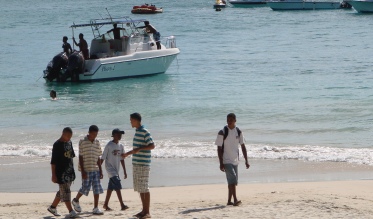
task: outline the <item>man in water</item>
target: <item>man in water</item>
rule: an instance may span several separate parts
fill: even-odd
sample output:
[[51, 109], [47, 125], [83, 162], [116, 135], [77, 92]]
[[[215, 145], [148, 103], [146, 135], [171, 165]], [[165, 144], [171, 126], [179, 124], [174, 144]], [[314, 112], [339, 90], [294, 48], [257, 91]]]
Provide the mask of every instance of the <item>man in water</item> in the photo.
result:
[[55, 90], [51, 90], [50, 92], [50, 96], [52, 99], [53, 100], [57, 100], [57, 94]]
[[79, 35], [79, 43], [76, 42], [74, 36], [73, 38], [74, 44], [80, 48], [80, 50], [82, 53], [85, 60], [89, 59], [89, 54], [88, 45], [86, 41], [83, 37], [84, 36], [81, 32]]
[[65, 52], [68, 57], [72, 52], [73, 51], [70, 44], [67, 42], [68, 38], [69, 37], [65, 36], [63, 38], [63, 43], [62, 47], [64, 52]]
[[161, 49], [160, 37], [160, 35], [161, 37], [160, 32], [157, 31], [149, 22], [150, 21], [144, 21], [145, 26], [141, 27], [138, 28], [146, 28], [146, 32], [148, 33], [152, 33], [157, 46], [158, 51], [159, 50]]
[[[236, 122], [236, 116], [233, 112], [227, 115], [227, 125], [221, 130], [219, 132], [215, 142], [217, 146], [217, 150], [220, 164], [220, 170], [226, 173], [226, 176], [228, 184], [228, 200], [227, 205], [239, 206], [242, 202], [237, 199], [236, 192], [236, 188], [238, 181], [238, 168], [239, 150], [238, 146], [241, 145], [242, 152], [245, 160], [246, 170], [250, 167], [247, 157], [247, 153], [246, 148], [244, 142], [244, 138], [242, 133], [235, 124]], [[233, 196], [234, 202], [231, 201]]]

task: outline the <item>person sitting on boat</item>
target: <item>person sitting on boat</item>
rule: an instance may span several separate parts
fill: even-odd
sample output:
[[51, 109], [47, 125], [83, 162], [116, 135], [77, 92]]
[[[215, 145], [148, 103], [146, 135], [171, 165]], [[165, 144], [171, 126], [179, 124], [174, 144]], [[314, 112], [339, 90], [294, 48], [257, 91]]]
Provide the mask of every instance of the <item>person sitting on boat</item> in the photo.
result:
[[65, 36], [63, 38], [63, 43], [62, 47], [64, 52], [65, 52], [68, 57], [72, 52], [73, 51], [71, 45], [67, 42], [68, 38], [69, 37]]
[[125, 30], [125, 28], [119, 28], [118, 29], [117, 24], [113, 24], [113, 29], [112, 29], [106, 32], [108, 33], [113, 32], [114, 38], [115, 39], [120, 39], [120, 30]]
[[146, 28], [146, 32], [148, 33], [152, 33], [157, 46], [158, 51], [159, 50], [161, 49], [160, 37], [160, 35], [161, 37], [160, 32], [157, 31], [149, 22], [150, 21], [144, 21], [145, 26], [139, 27], [140, 28]]
[[85, 39], [83, 38], [84, 36], [81, 32], [79, 35], [79, 43], [76, 42], [74, 36], [73, 38], [74, 44], [79, 47], [81, 52], [82, 52], [84, 59], [89, 59], [89, 54], [88, 45]]

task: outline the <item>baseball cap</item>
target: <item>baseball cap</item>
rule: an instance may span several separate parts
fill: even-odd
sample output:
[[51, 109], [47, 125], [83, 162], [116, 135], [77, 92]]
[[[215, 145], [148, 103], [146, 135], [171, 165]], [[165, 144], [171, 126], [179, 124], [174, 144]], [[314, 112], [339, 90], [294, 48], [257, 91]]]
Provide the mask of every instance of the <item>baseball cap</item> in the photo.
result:
[[112, 132], [112, 136], [117, 133], [124, 134], [125, 134], [125, 132], [117, 128], [115, 128]]

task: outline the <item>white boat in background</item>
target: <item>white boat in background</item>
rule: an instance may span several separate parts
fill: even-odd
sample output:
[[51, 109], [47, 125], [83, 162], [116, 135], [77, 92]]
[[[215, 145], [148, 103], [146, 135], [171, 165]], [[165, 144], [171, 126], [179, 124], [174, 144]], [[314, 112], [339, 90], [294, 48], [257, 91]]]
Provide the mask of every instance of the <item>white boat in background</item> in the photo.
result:
[[235, 7], [245, 7], [262, 6], [266, 6], [266, 4], [267, 0], [229, 0], [227, 1]]
[[325, 10], [336, 9], [349, 8], [347, 7], [342, 7], [342, 3], [338, 1], [312, 1], [292, 0], [279, 0], [277, 1], [268, 1], [267, 4], [272, 10]]
[[[107, 18], [90, 20], [90, 23], [72, 25], [73, 33], [75, 28], [90, 27], [93, 33], [93, 38], [90, 45], [89, 52], [89, 58], [85, 60], [81, 52], [74, 52], [68, 58], [66, 53], [62, 52], [55, 56], [44, 71], [43, 78], [48, 82], [63, 82], [67, 81], [80, 82], [86, 82], [118, 79], [165, 73], [168, 68], [180, 51], [176, 46], [176, 39], [172, 36], [165, 38], [166, 42], [165, 45], [161, 44], [161, 49], [157, 50], [157, 46], [152, 34], [147, 33], [144, 26], [145, 19], [132, 20], [130, 17], [121, 17], [119, 18]], [[120, 38], [114, 39], [107, 30], [112, 28], [114, 25], [120, 27]]]
[[352, 1], [348, 1], [348, 2], [357, 12], [362, 13], [373, 13], [373, 0], [350, 0]]

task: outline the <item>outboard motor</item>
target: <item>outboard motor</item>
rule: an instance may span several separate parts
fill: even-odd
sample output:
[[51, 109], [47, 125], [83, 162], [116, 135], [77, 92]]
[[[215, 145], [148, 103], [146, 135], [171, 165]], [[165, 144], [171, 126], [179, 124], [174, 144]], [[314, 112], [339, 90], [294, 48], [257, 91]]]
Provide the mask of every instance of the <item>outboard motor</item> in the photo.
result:
[[61, 69], [67, 68], [66, 67], [68, 62], [68, 58], [65, 52], [61, 52], [55, 56], [54, 57], [49, 63], [47, 66], [46, 71], [45, 70], [46, 74], [45, 77], [50, 81], [52, 81], [59, 76]]
[[346, 1], [342, 1], [340, 5], [341, 8], [347, 9], [351, 9], [352, 7], [353, 6]]
[[76, 51], [69, 56], [68, 60], [67, 69], [64, 75], [61, 75], [60, 81], [66, 81], [67, 78], [71, 77], [71, 81], [74, 82], [80, 81], [79, 80], [79, 74], [83, 73], [84, 71], [85, 60], [83, 56], [82, 52], [78, 52]]

